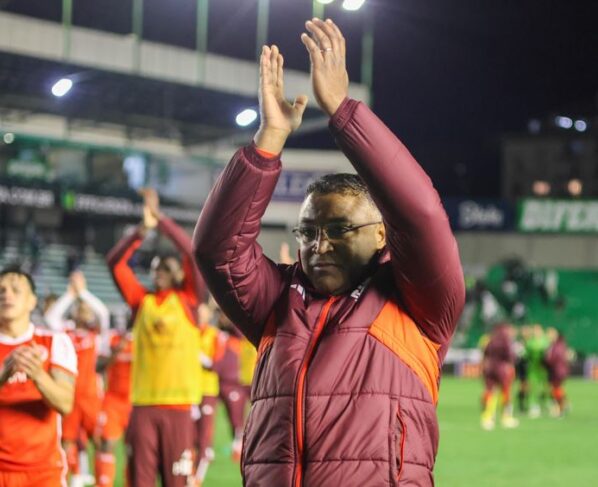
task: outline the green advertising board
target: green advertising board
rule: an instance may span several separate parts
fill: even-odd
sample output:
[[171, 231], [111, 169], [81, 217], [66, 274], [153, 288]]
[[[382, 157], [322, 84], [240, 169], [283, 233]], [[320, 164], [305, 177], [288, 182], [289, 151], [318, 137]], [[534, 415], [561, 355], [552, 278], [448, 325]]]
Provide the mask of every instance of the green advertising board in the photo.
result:
[[519, 202], [518, 210], [517, 225], [518, 230], [522, 232], [578, 233], [598, 233], [598, 200], [561, 200], [539, 199], [524, 199]]

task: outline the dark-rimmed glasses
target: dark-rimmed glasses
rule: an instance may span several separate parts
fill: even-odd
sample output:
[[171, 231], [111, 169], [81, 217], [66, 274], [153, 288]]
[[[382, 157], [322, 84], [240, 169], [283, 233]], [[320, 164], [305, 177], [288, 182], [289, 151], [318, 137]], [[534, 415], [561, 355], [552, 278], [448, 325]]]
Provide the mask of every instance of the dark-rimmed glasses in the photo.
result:
[[375, 221], [356, 225], [341, 223], [332, 223], [321, 225], [302, 225], [295, 227], [292, 231], [299, 243], [307, 244], [315, 242], [318, 238], [322, 238], [325, 236], [327, 240], [331, 242], [340, 241], [346, 238], [349, 233], [364, 227], [383, 223], [380, 221]]

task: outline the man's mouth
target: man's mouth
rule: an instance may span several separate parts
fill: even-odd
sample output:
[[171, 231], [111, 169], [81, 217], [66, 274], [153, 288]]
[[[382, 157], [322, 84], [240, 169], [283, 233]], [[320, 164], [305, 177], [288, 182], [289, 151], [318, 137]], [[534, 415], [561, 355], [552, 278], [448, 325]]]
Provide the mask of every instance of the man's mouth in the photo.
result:
[[311, 266], [313, 270], [327, 270], [331, 269], [336, 268], [339, 266], [333, 263], [322, 262], [318, 262], [313, 264]]

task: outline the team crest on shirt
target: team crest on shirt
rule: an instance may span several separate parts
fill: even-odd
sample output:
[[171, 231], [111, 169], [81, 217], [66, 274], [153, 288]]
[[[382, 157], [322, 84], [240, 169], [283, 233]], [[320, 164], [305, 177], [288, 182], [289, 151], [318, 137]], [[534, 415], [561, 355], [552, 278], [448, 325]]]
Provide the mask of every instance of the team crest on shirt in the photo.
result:
[[304, 288], [304, 287], [299, 284], [292, 284], [290, 287], [296, 291], [300, 294], [304, 302], [305, 302], [306, 296], [306, 292]]
[[9, 384], [21, 383], [25, 383], [28, 381], [28, 377], [26, 373], [21, 371], [17, 371], [19, 372], [15, 372], [12, 376], [10, 376], [7, 382]]

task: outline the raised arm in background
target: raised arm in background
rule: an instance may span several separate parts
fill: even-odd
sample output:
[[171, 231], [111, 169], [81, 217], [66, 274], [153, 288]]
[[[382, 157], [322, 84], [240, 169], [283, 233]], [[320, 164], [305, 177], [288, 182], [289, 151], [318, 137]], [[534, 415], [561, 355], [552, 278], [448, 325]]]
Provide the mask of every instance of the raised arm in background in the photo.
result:
[[116, 285], [127, 304], [134, 310], [138, 308], [143, 298], [148, 292], [138, 279], [129, 264], [129, 261], [138, 248], [142, 245], [144, 237], [148, 230], [157, 227], [158, 221], [151, 213], [147, 205], [144, 205], [142, 223], [132, 232], [125, 236], [111, 249], [106, 258], [109, 267]]
[[49, 328], [56, 331], [61, 331], [67, 329], [72, 321], [67, 318], [67, 312], [74, 302], [79, 299], [87, 304], [91, 309], [96, 317], [98, 324], [100, 333], [104, 333], [109, 329], [110, 321], [110, 312], [103, 302], [90, 292], [87, 288], [86, 280], [84, 274], [80, 271], [74, 271], [69, 277], [69, 285], [66, 292], [47, 310], [44, 317]]
[[147, 188], [141, 191], [144, 197], [145, 204], [154, 218], [157, 220], [157, 227], [159, 231], [171, 240], [180, 253], [182, 258], [182, 264], [184, 275], [182, 286], [182, 290], [192, 306], [196, 306], [204, 301], [206, 292], [204, 281], [195, 262], [192, 249], [192, 242], [190, 237], [185, 230], [176, 224], [173, 220], [169, 218], [160, 211], [158, 193], [153, 189]]

